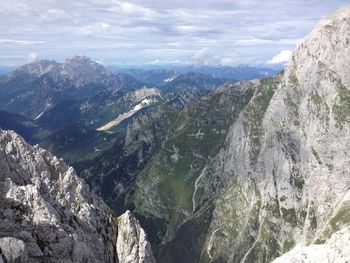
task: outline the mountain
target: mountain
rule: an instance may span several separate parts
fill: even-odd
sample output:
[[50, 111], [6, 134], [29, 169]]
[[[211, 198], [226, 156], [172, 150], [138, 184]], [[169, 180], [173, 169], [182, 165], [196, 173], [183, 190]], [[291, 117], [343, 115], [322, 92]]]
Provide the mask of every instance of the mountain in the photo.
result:
[[73, 168], [68, 166], [56, 157], [38, 147], [31, 147], [19, 136], [13, 132], [0, 130], [0, 162], [2, 169], [0, 176], [0, 204], [1, 208], [0, 223], [0, 262], [124, 262], [155, 262], [152, 253], [146, 234], [140, 226], [138, 220], [128, 211], [116, 219], [111, 210], [104, 204], [102, 200], [92, 193], [82, 179], [78, 178]]
[[162, 105], [164, 101], [158, 89], [146, 87], [125, 93], [117, 92], [104, 92], [78, 102], [70, 101], [65, 101], [54, 107], [43, 114], [35, 123], [49, 133], [45, 138], [41, 138], [39, 142], [41, 146], [64, 158], [71, 164], [79, 162], [93, 159], [120, 142], [126, 136], [127, 126], [134, 116], [138, 116], [149, 109]]
[[[271, 77], [223, 84], [216, 88], [216, 78], [198, 72], [181, 74], [169, 80], [160, 90], [147, 88], [128, 92], [105, 91], [78, 101], [68, 101], [43, 113], [34, 123], [52, 132], [45, 145], [75, 166], [78, 173], [117, 215], [134, 215], [146, 233], [152, 246], [154, 257], [160, 262], [202, 262], [286, 262], [314, 260], [329, 262], [348, 259], [348, 245], [350, 218], [350, 157], [348, 153], [350, 146], [350, 47], [350, 8], [345, 8], [323, 19], [294, 52], [288, 65], [282, 72]], [[42, 187], [38, 191], [58, 197], [55, 191]], [[36, 180], [37, 184], [48, 184], [49, 180]], [[10, 151], [11, 147], [5, 144], [0, 150]], [[23, 83], [30, 81], [30, 76], [22, 78]], [[132, 240], [125, 238], [127, 244], [138, 243]], [[57, 188], [70, 188], [68, 183]], [[27, 166], [18, 173], [28, 171]]]
[[122, 73], [127, 74], [132, 76], [139, 81], [146, 83], [149, 85], [154, 85], [152, 86], [160, 87], [164, 85], [169, 81], [169, 80], [181, 74], [173, 70], [168, 70], [160, 68], [158, 69], [149, 69], [151, 70], [143, 69], [119, 69], [112, 67], [110, 68], [113, 72], [121, 74]]
[[225, 81], [213, 77], [209, 75], [205, 75], [200, 73], [191, 72], [183, 74], [173, 78], [166, 80], [166, 84], [161, 88], [166, 92], [175, 92], [179, 93], [188, 92], [192, 94], [205, 94], [209, 91], [213, 90], [225, 82]]
[[128, 112], [139, 104], [145, 99], [155, 100], [154, 102], [162, 100], [161, 95], [159, 90], [155, 88], [151, 88], [143, 87], [143, 88], [128, 92], [125, 93], [112, 91], [105, 92], [101, 92], [89, 98], [78, 101], [66, 100], [44, 113], [37, 119], [37, 123], [46, 128], [52, 131], [56, 131], [72, 124], [80, 123], [96, 129], [108, 123], [122, 114]]
[[[219, 149], [211, 146], [210, 132], [221, 130], [216, 128], [206, 129], [197, 127], [194, 132], [185, 133], [192, 137], [190, 141], [169, 139], [158, 153], [138, 175], [134, 186], [127, 196], [127, 201], [135, 213], [148, 219], [148, 233], [154, 233], [161, 241], [154, 245], [157, 258], [167, 262], [253, 262], [269, 262], [297, 245], [332, 243], [331, 235], [348, 226], [350, 221], [349, 190], [350, 180], [348, 166], [350, 160], [347, 150], [350, 146], [349, 130], [350, 126], [350, 74], [349, 69], [350, 7], [323, 19], [294, 53], [285, 71], [274, 77], [236, 85], [250, 86], [254, 90], [252, 98], [240, 107], [222, 102], [222, 110], [236, 110], [226, 130], [223, 128], [223, 143], [214, 142]], [[210, 155], [203, 155], [202, 149], [207, 145], [212, 151]], [[188, 123], [198, 124], [198, 118], [190, 118]], [[213, 106], [207, 105], [209, 113], [213, 113]], [[174, 129], [181, 131], [185, 124]], [[345, 246], [340, 246], [344, 252]]]
[[0, 67], [0, 76], [4, 75], [4, 74], [8, 73], [14, 69], [13, 67]]
[[213, 77], [225, 80], [234, 80], [238, 81], [243, 80], [250, 80], [264, 78], [273, 76], [277, 74], [280, 70], [273, 69], [269, 68], [263, 68], [255, 67], [247, 65], [229, 66], [220, 65], [216, 66], [210, 66], [192, 65], [187, 67], [186, 66], [186, 71], [192, 72], [196, 72], [213, 76]]
[[79, 100], [93, 95], [101, 91], [127, 89], [142, 87], [142, 85], [130, 76], [123, 74], [115, 75], [101, 65], [93, 61], [86, 57], [75, 56], [67, 59], [64, 63], [60, 63], [44, 60], [25, 65], [5, 75], [0, 78], [0, 107], [4, 110], [15, 113], [21, 114], [29, 118], [38, 118], [42, 113], [61, 102], [68, 99], [74, 99]]
[[257, 67], [247, 65], [229, 66], [219, 65], [215, 66], [205, 65], [160, 65], [158, 66], [145, 66], [137, 68], [126, 68], [110, 67], [113, 72], [118, 73], [126, 73], [132, 76], [136, 79], [143, 82], [157, 86], [161, 86], [166, 84], [167, 80], [171, 80], [173, 78], [186, 73], [193, 72], [211, 76], [226, 81], [232, 81], [249, 80], [270, 77], [275, 75], [281, 71], [280, 69]]

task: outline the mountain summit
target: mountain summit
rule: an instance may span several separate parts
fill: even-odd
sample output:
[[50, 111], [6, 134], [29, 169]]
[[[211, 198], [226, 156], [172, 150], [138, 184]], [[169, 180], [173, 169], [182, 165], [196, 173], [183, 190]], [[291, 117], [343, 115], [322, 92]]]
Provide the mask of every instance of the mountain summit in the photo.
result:
[[89, 97], [99, 92], [106, 91], [116, 91], [122, 89], [131, 89], [143, 86], [132, 77], [125, 74], [119, 74], [115, 75], [108, 69], [86, 57], [78, 56], [73, 56], [62, 63], [58, 63], [54, 61], [43, 60], [25, 65], [5, 75], [0, 78], [0, 107], [7, 111], [24, 115], [29, 118], [37, 118], [41, 114], [64, 100], [73, 99], [78, 100]]

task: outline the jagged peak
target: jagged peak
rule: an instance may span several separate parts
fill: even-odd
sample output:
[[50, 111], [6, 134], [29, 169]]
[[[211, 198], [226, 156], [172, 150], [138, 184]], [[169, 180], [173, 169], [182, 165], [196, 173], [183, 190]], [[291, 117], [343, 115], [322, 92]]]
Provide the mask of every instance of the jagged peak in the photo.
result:
[[63, 64], [75, 62], [78, 63], [83, 63], [98, 64], [98, 63], [94, 61], [90, 58], [86, 56], [77, 55], [73, 55], [75, 56], [68, 57], [64, 63]]

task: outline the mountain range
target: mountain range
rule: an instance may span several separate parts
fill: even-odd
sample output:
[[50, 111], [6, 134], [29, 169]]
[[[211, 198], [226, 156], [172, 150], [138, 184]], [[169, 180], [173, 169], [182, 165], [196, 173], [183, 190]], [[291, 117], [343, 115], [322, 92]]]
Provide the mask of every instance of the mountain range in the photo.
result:
[[[0, 185], [4, 191], [0, 224], [0, 261], [18, 255], [18, 262], [39, 261], [57, 262], [58, 255], [73, 262], [83, 259], [89, 262], [137, 262], [195, 263], [244, 262], [346, 262], [350, 260], [349, 248], [350, 228], [350, 152], [350, 8], [345, 8], [322, 19], [315, 28], [297, 48], [283, 71], [271, 76], [251, 80], [247, 74], [227, 79], [223, 68], [222, 75], [191, 70], [179, 73], [175, 70], [159, 70], [116, 73], [84, 57], [74, 57], [63, 63], [43, 61], [27, 65], [2, 77], [0, 81], [0, 128], [13, 129], [31, 143], [41, 145], [32, 147], [12, 131], [0, 131], [0, 161], [2, 169]], [[123, 74], [125, 82], [121, 81], [118, 74]]]
[[218, 79], [229, 81], [251, 80], [260, 78], [271, 77], [282, 70], [278, 68], [255, 67], [246, 65], [230, 66], [220, 65], [216, 66], [204, 65], [161, 65], [157, 66], [153, 65], [154, 66], [143, 66], [143, 68], [127, 68], [112, 66], [108, 67], [115, 73], [126, 73], [143, 82], [158, 86], [164, 85], [170, 80], [180, 75], [185, 74], [190, 72], [194, 73], [198, 73], [211, 76]]

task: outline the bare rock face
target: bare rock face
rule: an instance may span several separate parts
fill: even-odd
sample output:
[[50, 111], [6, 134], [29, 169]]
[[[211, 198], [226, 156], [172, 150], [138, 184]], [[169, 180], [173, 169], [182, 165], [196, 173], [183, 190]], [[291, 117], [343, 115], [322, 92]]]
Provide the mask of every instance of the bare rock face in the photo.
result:
[[0, 246], [1, 250], [0, 254], [0, 262], [2, 262], [1, 260], [7, 260], [4, 262], [25, 262], [28, 260], [27, 253], [24, 242], [21, 240], [16, 239], [11, 237], [0, 238]]
[[329, 240], [327, 240], [325, 244], [314, 244], [307, 246], [297, 246], [287, 253], [273, 261], [273, 263], [297, 263], [301, 262], [320, 263], [341, 263], [350, 261], [350, 228], [345, 228], [333, 234]]
[[130, 211], [128, 211], [118, 218], [118, 226], [117, 251], [119, 262], [131, 262], [144, 263], [148, 262], [153, 263], [155, 262], [150, 245], [147, 241], [146, 235], [144, 231], [140, 226], [138, 221], [133, 215]]
[[[125, 256], [131, 250], [127, 245], [117, 244], [119, 233], [125, 232], [123, 223], [118, 225], [118, 220], [101, 199], [91, 193], [82, 179], [78, 178], [73, 168], [68, 166], [63, 162], [37, 146], [33, 147], [25, 143], [23, 139], [14, 132], [0, 130], [0, 240], [1, 256], [9, 262], [126, 262], [119, 259], [118, 252]], [[140, 236], [129, 235], [130, 246], [137, 242], [138, 249], [131, 262], [154, 262], [150, 246], [141, 227], [128, 211], [122, 218], [126, 220], [133, 220], [134, 224], [128, 228], [127, 233], [143, 233], [143, 238], [134, 240]]]
[[198, 188], [203, 193], [201, 201], [213, 195], [214, 190], [218, 192], [209, 233], [202, 254], [202, 261], [249, 262], [267, 262], [290, 250], [297, 245], [324, 244], [334, 233], [350, 225], [350, 157], [349, 153], [350, 141], [350, 8], [345, 8], [330, 16], [325, 17], [294, 53], [290, 62], [284, 72], [275, 78], [261, 80], [260, 85], [251, 101], [231, 128], [226, 139], [225, 145], [211, 165], [206, 168], [198, 183]]

